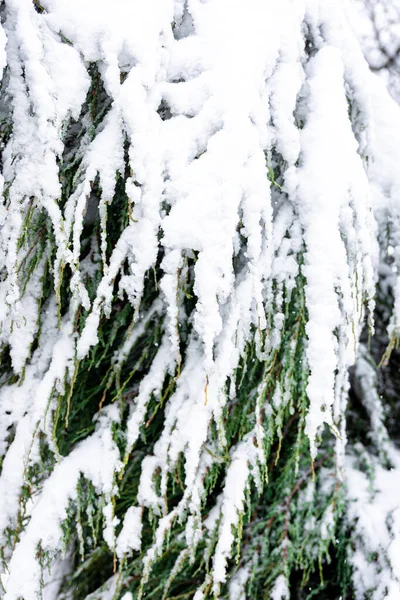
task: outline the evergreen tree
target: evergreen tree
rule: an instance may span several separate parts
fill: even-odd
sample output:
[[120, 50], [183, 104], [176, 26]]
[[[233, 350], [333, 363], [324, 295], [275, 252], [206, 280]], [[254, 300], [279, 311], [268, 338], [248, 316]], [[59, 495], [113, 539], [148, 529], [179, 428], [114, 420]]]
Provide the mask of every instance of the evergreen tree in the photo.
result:
[[400, 110], [365, 61], [350, 23], [346, 0], [32, 0], [3, 0], [0, 10], [1, 125], [0, 288], [0, 540], [4, 600], [118, 600], [207, 600], [398, 599], [400, 595], [400, 460], [398, 426], [400, 287]]

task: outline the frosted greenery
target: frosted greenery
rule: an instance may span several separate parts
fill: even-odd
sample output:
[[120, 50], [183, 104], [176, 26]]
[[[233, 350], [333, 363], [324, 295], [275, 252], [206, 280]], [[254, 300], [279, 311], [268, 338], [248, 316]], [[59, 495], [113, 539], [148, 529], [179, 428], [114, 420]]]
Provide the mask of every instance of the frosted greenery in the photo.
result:
[[0, 5], [1, 118], [0, 295], [0, 513], [1, 583], [5, 600], [134, 600], [223, 599], [230, 600], [383, 599], [400, 597], [400, 502], [396, 495], [400, 474], [397, 427], [400, 234], [400, 110], [367, 66], [350, 25], [348, 4], [339, 0], [114, 0], [4, 0]]

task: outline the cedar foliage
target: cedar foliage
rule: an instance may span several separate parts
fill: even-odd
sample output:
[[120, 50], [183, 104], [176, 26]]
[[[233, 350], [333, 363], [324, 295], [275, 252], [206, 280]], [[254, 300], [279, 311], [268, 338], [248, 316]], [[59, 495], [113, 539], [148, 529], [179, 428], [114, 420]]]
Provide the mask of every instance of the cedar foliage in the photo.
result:
[[[126, 15], [124, 2], [96, 7], [101, 22], [86, 23], [73, 4], [64, 15], [59, 1], [4, 0], [1, 9], [4, 37], [1, 135], [3, 200], [1, 209], [0, 536], [5, 600], [47, 598], [72, 599], [229, 599], [394, 598], [400, 584], [398, 558], [392, 553], [400, 534], [396, 500], [381, 503], [399, 473], [397, 428], [398, 298], [398, 152], [390, 141], [400, 130], [400, 112], [367, 68], [348, 23], [345, 2], [234, 2], [218, 0], [157, 3], [151, 18], [139, 1]], [[224, 44], [238, 51], [237, 75], [223, 50]], [[372, 510], [378, 510], [378, 537], [370, 534]], [[243, 83], [253, 58], [266, 55]], [[133, 28], [128, 39], [122, 21], [129, 18]], [[207, 43], [222, 54], [207, 55]], [[247, 85], [257, 98], [242, 94]], [[77, 80], [65, 79], [69, 68]], [[210, 22], [223, 32], [216, 36]]]

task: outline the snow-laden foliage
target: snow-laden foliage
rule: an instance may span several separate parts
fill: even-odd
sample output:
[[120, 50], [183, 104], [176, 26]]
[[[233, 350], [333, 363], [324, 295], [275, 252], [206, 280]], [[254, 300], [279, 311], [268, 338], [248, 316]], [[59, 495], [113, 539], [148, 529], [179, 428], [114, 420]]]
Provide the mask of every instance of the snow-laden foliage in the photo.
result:
[[360, 40], [364, 54], [372, 70], [382, 77], [394, 99], [399, 103], [400, 95], [399, 77], [400, 71], [400, 0], [351, 0], [354, 8], [354, 16], [352, 22]]
[[[373, 358], [360, 338], [363, 330], [373, 336], [376, 285], [383, 270], [390, 271], [385, 286], [394, 292], [394, 308], [387, 317], [390, 341], [384, 365], [397, 342], [400, 319], [400, 239], [400, 112], [380, 81], [370, 72], [349, 23], [345, 0], [172, 0], [103, 2], [98, 0], [4, 0], [1, 6], [1, 120], [0, 297], [1, 386], [0, 391], [0, 535], [5, 599], [68, 598], [169, 598], [290, 599], [300, 584], [319, 594], [326, 586], [325, 564], [335, 560], [333, 582], [344, 595], [351, 585], [356, 599], [399, 596], [400, 503], [390, 491], [398, 480], [400, 460], [387, 429]], [[346, 458], [349, 370], [359, 356], [354, 378], [372, 430], [369, 440], [353, 435]]]

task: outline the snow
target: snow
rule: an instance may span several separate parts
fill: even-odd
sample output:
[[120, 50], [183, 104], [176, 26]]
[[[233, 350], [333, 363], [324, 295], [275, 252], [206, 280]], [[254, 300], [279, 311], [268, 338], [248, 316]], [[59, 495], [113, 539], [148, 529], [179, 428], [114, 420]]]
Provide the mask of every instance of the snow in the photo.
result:
[[[372, 600], [377, 600], [383, 597], [393, 599], [399, 596], [400, 590], [400, 572], [398, 559], [400, 544], [400, 507], [397, 495], [393, 491], [399, 480], [400, 472], [400, 457], [397, 449], [392, 448], [388, 456], [392, 466], [388, 468], [383, 467], [372, 457], [373, 479], [373, 487], [375, 491], [371, 494], [371, 482], [368, 474], [360, 471], [355, 455], [348, 457], [347, 464], [347, 484], [349, 491], [349, 515], [350, 521], [355, 529], [356, 539], [356, 545], [354, 553], [351, 558], [352, 565], [355, 571], [354, 575], [355, 595], [356, 600], [362, 600], [368, 593]], [[372, 554], [376, 557], [373, 561], [368, 559]], [[368, 554], [364, 551], [368, 547]]]
[[[291, 401], [285, 382], [266, 403], [261, 381], [253, 429], [231, 449], [222, 491], [205, 524], [201, 517], [205, 473], [215, 461], [210, 431], [214, 423], [222, 450], [227, 451], [222, 415], [236, 395], [233, 379], [248, 344], [255, 340], [258, 360], [266, 362], [280, 345], [290, 296], [300, 275], [305, 278], [306, 352], [308, 367], [306, 431], [313, 461], [318, 456], [318, 437], [326, 424], [335, 437], [337, 477], [348, 481], [352, 472], [361, 489], [358, 497], [350, 481], [349, 494], [356, 499], [350, 512], [360, 538], [387, 550], [389, 564], [384, 579], [393, 598], [399, 577], [395, 559], [399, 544], [379, 515], [380, 500], [362, 509], [358, 502], [366, 493], [366, 477], [345, 459], [348, 371], [359, 356], [355, 374], [362, 379], [375, 443], [398, 462], [388, 445], [381, 404], [373, 389], [375, 382], [366, 351], [358, 342], [366, 318], [372, 330], [375, 288], [379, 268], [377, 234], [384, 218], [391, 221], [390, 241], [395, 266], [400, 269], [399, 156], [400, 112], [380, 82], [370, 73], [349, 24], [347, 2], [326, 0], [157, 0], [151, 3], [116, 0], [112, 6], [97, 0], [42, 0], [44, 14], [36, 12], [30, 0], [6, 0], [4, 27], [0, 31], [0, 71], [6, 64], [13, 129], [2, 156], [1, 187], [7, 190], [0, 212], [0, 344], [10, 350], [13, 373], [22, 376], [18, 383], [8, 382], [0, 390], [0, 450], [4, 458], [0, 480], [0, 536], [17, 523], [21, 490], [27, 479], [27, 467], [39, 464], [38, 439], [44, 433], [58, 461], [29, 508], [29, 520], [16, 547], [7, 551], [6, 600], [33, 599], [39, 594], [41, 573], [35, 557], [38, 543], [55, 558], [60, 549], [63, 523], [70, 503], [76, 501], [79, 477], [85, 476], [105, 498], [103, 538], [119, 559], [141, 550], [142, 513], [146, 507], [156, 515], [154, 542], [145, 553], [143, 575], [145, 581], [176, 519], [185, 521], [184, 538], [191, 554], [200, 540], [218, 531], [211, 572], [194, 597], [202, 598], [207, 584], [217, 593], [228, 576], [227, 569], [250, 481], [260, 488], [259, 467], [263, 466], [261, 411], [271, 418]], [[120, 421], [117, 403], [100, 411], [95, 432], [75, 446], [68, 456], [59, 457], [53, 436], [54, 391], [65, 394], [77, 367], [99, 341], [99, 322], [111, 316], [117, 297], [133, 306], [134, 320], [111, 361], [106, 391], [117, 381], [124, 362], [152, 319], [158, 319], [163, 333], [154, 358], [129, 404], [124, 458], [112, 437], [112, 424]], [[141, 463], [137, 505], [129, 507], [119, 532], [113, 504], [117, 472], [121, 477], [147, 417], [150, 400], [160, 401], [166, 377], [174, 378], [174, 390], [166, 400], [164, 422], [150, 454]], [[65, 128], [80, 116], [91, 83], [88, 64], [95, 62], [111, 106], [99, 125], [80, 139], [76, 157], [81, 161], [71, 194], [61, 203], [60, 162], [63, 157]], [[95, 278], [95, 268], [82, 261], [82, 236], [95, 180], [99, 179], [99, 199], [101, 278], [91, 302], [86, 277]], [[54, 239], [55, 253], [50, 244], [24, 287], [19, 268], [38, 240], [23, 237], [30, 212], [45, 214]], [[117, 177], [124, 177], [131, 218], [108, 254], [108, 209], [114, 201]], [[70, 304], [61, 316], [54, 296], [42, 305], [43, 277], [50, 255], [56, 296], [64, 268], [71, 270]], [[169, 510], [165, 501], [167, 482], [182, 456], [184, 460], [183, 495], [177, 506]], [[141, 310], [146, 276], [160, 261], [159, 297], [145, 315]], [[191, 316], [185, 313], [182, 284], [189, 260], [193, 262], [195, 307]], [[359, 591], [375, 586], [375, 573], [363, 575], [365, 557], [360, 546], [354, 556]], [[244, 600], [248, 572], [244, 567], [229, 583], [231, 600]], [[389, 333], [397, 336], [400, 320], [400, 283], [398, 278]], [[287, 578], [282, 573], [274, 583], [272, 600], [289, 598]], [[389, 472], [377, 464], [377, 484], [389, 490]], [[382, 539], [374, 540], [364, 522], [368, 516], [377, 526]], [[397, 529], [400, 519], [391, 499], [383, 499]], [[305, 52], [305, 29], [315, 42], [312, 57]], [[334, 515], [327, 511], [322, 532], [328, 537]], [[86, 311], [84, 329], [76, 331], [77, 311]], [[190, 325], [184, 343], [180, 332], [182, 323]], [[155, 486], [155, 474], [160, 474], [160, 490]]]
[[116, 552], [118, 557], [120, 558], [125, 554], [133, 550], [140, 550], [141, 544], [141, 533], [142, 529], [141, 516], [142, 510], [137, 507], [130, 506], [125, 515], [122, 529], [117, 539], [116, 546]]
[[[67, 318], [58, 336], [54, 338], [54, 331], [57, 327], [56, 306], [49, 307], [42, 333], [42, 344], [35, 353], [33, 362], [26, 370], [24, 382], [21, 386], [4, 386], [1, 390], [2, 410], [9, 411], [9, 415], [4, 424], [6, 432], [10, 422], [16, 422], [15, 436], [5, 456], [0, 477], [0, 492], [2, 500], [2, 509], [0, 515], [0, 535], [4, 536], [6, 528], [11, 524], [15, 524], [19, 506], [19, 500], [20, 492], [26, 476], [26, 466], [29, 462], [31, 455], [35, 456], [38, 442], [37, 437], [38, 430], [51, 434], [51, 429], [46, 421], [46, 414], [49, 409], [49, 403], [54, 402], [52, 397], [54, 387], [58, 387], [60, 393], [66, 370], [72, 365], [74, 344], [71, 334], [72, 324]], [[7, 437], [3, 433], [3, 440]]]
[[231, 581], [229, 585], [229, 600], [246, 600], [245, 586], [250, 576], [250, 572], [244, 567], [238, 569]]
[[282, 573], [277, 579], [274, 585], [271, 595], [271, 600], [289, 600], [290, 594], [286, 577]]
[[[368, 222], [361, 222], [361, 229], [354, 243], [355, 247], [347, 249], [341, 233], [344, 227], [346, 233], [351, 226], [343, 217], [343, 210], [347, 203], [354, 206], [356, 218], [366, 220], [365, 215], [371, 202], [367, 179], [360, 158], [357, 153], [357, 143], [353, 135], [348, 115], [343, 79], [343, 64], [340, 52], [335, 48], [325, 47], [309, 62], [308, 91], [309, 114], [305, 127], [300, 133], [301, 151], [299, 172], [292, 175], [297, 181], [298, 210], [305, 232], [306, 248], [304, 274], [307, 280], [306, 299], [309, 315], [307, 326], [308, 346], [307, 355], [310, 368], [310, 376], [307, 388], [310, 404], [306, 429], [310, 439], [311, 455], [316, 456], [315, 437], [322, 424], [334, 425], [332, 410], [335, 401], [334, 384], [334, 373], [342, 364], [345, 371], [354, 362], [355, 356], [350, 341], [352, 337], [350, 324], [352, 320], [359, 322], [357, 307], [362, 305], [349, 270], [348, 253], [352, 262], [359, 241], [364, 242], [368, 249], [368, 256], [375, 257], [376, 245], [374, 230], [368, 229]], [[345, 328], [348, 350], [340, 363], [334, 331], [347, 321], [349, 325]], [[373, 296], [373, 288], [367, 289], [368, 296]], [[362, 258], [359, 253], [355, 258], [357, 262]], [[338, 288], [341, 294], [339, 306]], [[366, 211], [362, 203], [367, 203]]]
[[[16, 546], [9, 563], [9, 571], [5, 600], [18, 600], [22, 595], [25, 600], [35, 600], [40, 590], [41, 569], [36, 557], [38, 543], [45, 550], [55, 553], [60, 550], [62, 537], [61, 523], [67, 516], [67, 509], [70, 501], [76, 499], [76, 487], [81, 474], [91, 480], [96, 488], [111, 498], [114, 482], [114, 473], [119, 467], [119, 453], [112, 438], [110, 423], [118, 419], [118, 408], [114, 405], [103, 411], [99, 421], [96, 433], [86, 440], [58, 464], [44, 485], [41, 493], [32, 509], [29, 523]], [[21, 580], [20, 565], [24, 565], [24, 578]]]
[[[60, 262], [67, 260], [69, 256], [61, 211], [57, 202], [60, 194], [57, 160], [63, 148], [60, 138], [64, 122], [70, 117], [77, 119], [89, 85], [89, 79], [76, 49], [58, 42], [47, 28], [29, 0], [15, 1], [11, 0], [7, 4], [8, 17], [4, 26], [7, 37], [7, 61], [9, 69], [9, 88], [13, 118], [13, 133], [3, 155], [3, 177], [11, 183], [7, 203], [8, 216], [2, 229], [2, 264], [6, 266], [7, 279], [1, 283], [9, 288], [1, 317], [2, 322], [21, 315], [21, 308], [18, 302], [20, 294], [16, 268], [18, 240], [23, 223], [23, 218], [28, 202], [34, 199], [48, 214], [52, 224], [58, 248]], [[75, 74], [72, 80], [67, 76], [72, 70]]]

